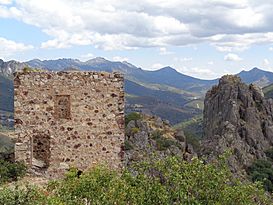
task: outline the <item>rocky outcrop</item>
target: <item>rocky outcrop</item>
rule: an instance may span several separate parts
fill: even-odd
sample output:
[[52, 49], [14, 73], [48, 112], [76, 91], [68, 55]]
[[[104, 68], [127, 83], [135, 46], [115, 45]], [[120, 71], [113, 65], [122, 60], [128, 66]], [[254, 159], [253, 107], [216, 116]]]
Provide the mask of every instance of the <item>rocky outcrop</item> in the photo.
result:
[[0, 60], [0, 74], [4, 76], [12, 78], [10, 77], [12, 77], [14, 72], [21, 71], [24, 67], [28, 67], [26, 63], [21, 63], [13, 60], [6, 62], [4, 62], [1, 58]]
[[234, 172], [245, 168], [251, 164], [253, 160], [265, 157], [265, 151], [273, 145], [273, 103], [272, 99], [266, 100], [260, 88], [253, 84], [247, 85], [243, 83], [239, 77], [230, 75], [226, 75], [219, 80], [219, 84], [206, 93], [204, 111], [204, 141], [202, 144], [202, 149], [203, 153], [209, 155], [210, 157], [218, 155], [229, 149], [233, 152], [233, 154], [229, 162], [231, 167]]
[[131, 163], [145, 160], [149, 160], [154, 157], [159, 158], [163, 158], [169, 156], [177, 156], [182, 158], [186, 160], [189, 160], [197, 154], [194, 151], [192, 146], [186, 142], [186, 138], [182, 130], [174, 130], [170, 125], [168, 121], [163, 120], [158, 117], [141, 114], [141, 118], [136, 120], [132, 120], [127, 124], [126, 128], [125, 151], [125, 165], [129, 167]]

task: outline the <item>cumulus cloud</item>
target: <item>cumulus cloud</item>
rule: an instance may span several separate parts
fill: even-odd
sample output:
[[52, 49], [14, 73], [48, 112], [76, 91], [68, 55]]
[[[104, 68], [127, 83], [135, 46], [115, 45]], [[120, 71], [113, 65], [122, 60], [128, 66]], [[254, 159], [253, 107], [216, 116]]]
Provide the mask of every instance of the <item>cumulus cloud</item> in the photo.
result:
[[42, 43], [41, 48], [64, 48], [76, 45], [90, 45], [107, 50], [113, 50], [136, 49], [142, 47], [156, 47], [163, 48], [161, 53], [164, 54], [164, 49], [168, 46], [178, 46], [193, 45], [206, 42], [216, 47], [219, 51], [230, 52], [245, 50], [255, 44], [264, 44], [273, 42], [273, 26], [272, 22], [273, 14], [273, 4], [265, 0], [258, 1], [248, 0], [239, 0], [235, 1], [221, 0], [212, 0], [214, 1], [202, 0], [183, 1], [175, 0], [140, 0], [136, 3], [132, 0], [121, 1], [113, 0], [80, 0], [76, 1], [72, 0], [17, 0], [10, 6], [11, 0], [0, 0], [0, 17], [9, 18], [14, 18], [25, 23], [39, 27], [44, 32], [50, 36], [51, 40]]
[[184, 74], [186, 74], [192, 76], [198, 77], [200, 78], [204, 77], [212, 79], [212, 78], [216, 78], [218, 75], [218, 73], [214, 72], [212, 72], [209, 68], [201, 67], [190, 67], [182, 66], [184, 67], [179, 67], [178, 70], [179, 71]]
[[0, 0], [0, 4], [2, 4], [7, 5], [12, 3], [12, 0]]
[[22, 43], [18, 43], [4, 38], [0, 37], [0, 58], [3, 58], [11, 56], [16, 53], [18, 53], [23, 52], [34, 48], [30, 45], [26, 45]]
[[224, 60], [227, 61], [240, 61], [243, 59], [241, 58], [236, 54], [230, 53], [229, 52], [226, 56], [225, 54]]

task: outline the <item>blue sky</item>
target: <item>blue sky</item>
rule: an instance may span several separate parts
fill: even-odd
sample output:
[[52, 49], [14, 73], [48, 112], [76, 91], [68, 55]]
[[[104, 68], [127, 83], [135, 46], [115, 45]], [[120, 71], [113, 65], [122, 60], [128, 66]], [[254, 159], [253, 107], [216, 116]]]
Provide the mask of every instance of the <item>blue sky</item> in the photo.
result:
[[43, 59], [76, 58], [84, 61], [96, 57], [100, 56], [110, 60], [119, 61], [124, 60], [144, 69], [153, 70], [166, 66], [172, 66], [180, 72], [196, 77], [207, 79], [215, 78], [228, 73], [237, 73], [244, 69], [249, 70], [254, 67], [259, 67], [265, 70], [273, 71], [273, 26], [272, 22], [273, 16], [273, 0], [194, 0], [190, 1], [180, 0], [90, 0], [0, 0], [0, 59], [24, 61], [36, 58]]

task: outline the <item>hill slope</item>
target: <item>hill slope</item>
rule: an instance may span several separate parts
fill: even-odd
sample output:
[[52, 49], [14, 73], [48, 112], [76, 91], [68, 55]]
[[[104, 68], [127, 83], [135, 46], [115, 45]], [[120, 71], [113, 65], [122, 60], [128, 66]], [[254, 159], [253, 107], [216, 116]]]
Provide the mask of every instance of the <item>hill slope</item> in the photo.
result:
[[273, 84], [272, 84], [270, 85], [269, 85], [263, 88], [263, 91], [266, 98], [273, 98]]
[[182, 94], [176, 92], [172, 92], [164, 90], [156, 90], [147, 88], [129, 80], [125, 80], [125, 92], [127, 93], [126, 100], [126, 112], [142, 112], [148, 114], [155, 115], [168, 120], [171, 124], [175, 124], [185, 120], [187, 120], [198, 114], [201, 114], [202, 110], [191, 107], [186, 106], [189, 101], [189, 97]]

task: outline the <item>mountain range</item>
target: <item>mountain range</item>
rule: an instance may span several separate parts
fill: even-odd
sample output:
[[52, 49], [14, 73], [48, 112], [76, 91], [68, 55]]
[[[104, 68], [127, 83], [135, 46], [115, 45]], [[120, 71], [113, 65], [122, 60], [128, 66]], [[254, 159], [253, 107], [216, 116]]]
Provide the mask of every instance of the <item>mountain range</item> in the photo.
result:
[[[124, 73], [125, 77], [126, 107], [126, 112], [135, 111], [141, 111], [146, 113], [160, 116], [161, 118], [169, 120], [173, 125], [202, 113], [202, 104], [205, 92], [214, 85], [218, 83], [218, 79], [210, 80], [205, 80], [192, 77], [181, 73], [170, 67], [165, 67], [155, 71], [147, 71], [133, 65], [125, 61], [121, 62], [114, 62], [98, 57], [84, 62], [76, 59], [41, 60], [36, 59], [21, 63], [14, 61], [5, 62], [0, 59], [0, 81], [1, 85], [0, 96], [0, 110], [12, 111], [12, 94], [13, 96], [11, 78], [13, 72], [20, 70], [25, 67], [37, 68], [54, 71], [71, 70], [81, 70], [86, 71], [90, 70], [114, 72], [113, 71]], [[237, 74], [242, 78], [243, 82], [250, 83], [255, 83], [261, 86], [267, 86], [273, 83], [273, 73], [256, 68], [249, 71], [243, 71]]]

